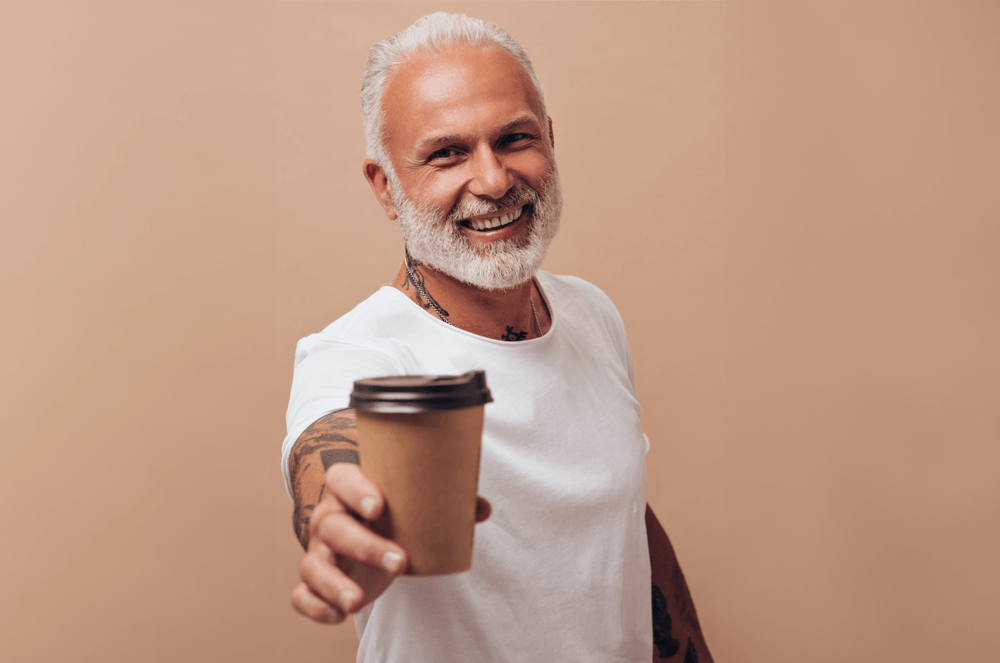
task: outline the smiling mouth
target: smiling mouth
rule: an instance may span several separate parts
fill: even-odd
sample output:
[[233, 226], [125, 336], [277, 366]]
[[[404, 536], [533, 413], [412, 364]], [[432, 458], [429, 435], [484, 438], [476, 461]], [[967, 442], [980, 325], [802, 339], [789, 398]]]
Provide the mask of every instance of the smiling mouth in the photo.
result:
[[506, 214], [495, 217], [484, 219], [468, 219], [459, 222], [459, 225], [480, 232], [498, 229], [510, 225], [519, 219], [530, 205], [525, 205]]

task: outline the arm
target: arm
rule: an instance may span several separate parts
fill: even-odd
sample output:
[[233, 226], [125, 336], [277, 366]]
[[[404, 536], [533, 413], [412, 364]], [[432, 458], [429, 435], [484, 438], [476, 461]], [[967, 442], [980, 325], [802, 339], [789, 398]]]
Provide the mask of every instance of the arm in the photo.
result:
[[[381, 515], [386, 504], [382, 493], [364, 474], [358, 464], [356, 417], [353, 410], [340, 410], [320, 418], [300, 436], [293, 447], [289, 460], [294, 502], [293, 525], [296, 535], [306, 552], [300, 564], [300, 575], [303, 582], [292, 592], [292, 605], [300, 613], [318, 622], [337, 623], [376, 599], [408, 566], [407, 553], [399, 545], [372, 532], [366, 524]], [[489, 516], [490, 504], [480, 497], [477, 501], [476, 521], [480, 522]]]
[[676, 657], [676, 663], [714, 663], [699, 623], [693, 601], [668, 536], [647, 503], [645, 517], [651, 566], [654, 639], [653, 662]]
[[294, 501], [293, 526], [297, 538], [304, 549], [308, 550], [310, 516], [323, 497], [326, 489], [326, 472], [332, 464], [339, 462], [360, 463], [357, 448], [356, 416], [353, 410], [338, 410], [319, 419], [300, 436], [293, 447], [288, 461]]
[[292, 592], [292, 605], [300, 613], [318, 622], [337, 623], [376, 599], [407, 566], [406, 552], [396, 544], [373, 533], [364, 522], [378, 518], [384, 507], [384, 498], [376, 486], [364, 476], [358, 465], [356, 418], [353, 410], [341, 410], [322, 417], [306, 430], [295, 443], [288, 461], [294, 497], [293, 524], [296, 535], [306, 552], [299, 566], [302, 583]]

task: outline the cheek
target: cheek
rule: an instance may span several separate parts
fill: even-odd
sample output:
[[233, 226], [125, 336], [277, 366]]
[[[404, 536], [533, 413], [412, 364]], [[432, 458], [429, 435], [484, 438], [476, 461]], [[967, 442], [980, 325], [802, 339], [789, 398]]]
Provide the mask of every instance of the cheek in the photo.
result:
[[433, 177], [426, 179], [418, 192], [419, 199], [445, 213], [449, 212], [458, 201], [462, 188], [463, 179], [456, 173], [450, 171], [446, 173], [440, 173]]
[[543, 179], [551, 173], [552, 169], [552, 160], [544, 154], [540, 152], [533, 152], [516, 155], [511, 165], [529, 185], [538, 190]]

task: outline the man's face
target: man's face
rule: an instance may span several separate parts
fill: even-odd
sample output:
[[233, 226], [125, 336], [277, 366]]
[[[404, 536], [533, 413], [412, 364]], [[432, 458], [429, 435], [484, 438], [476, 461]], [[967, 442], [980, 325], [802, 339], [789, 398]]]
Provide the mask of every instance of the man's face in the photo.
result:
[[546, 119], [542, 115], [531, 81], [510, 55], [499, 49], [455, 47], [440, 53], [420, 53], [403, 64], [390, 79], [382, 101], [386, 116], [387, 148], [397, 177], [390, 181], [399, 224], [411, 256], [466, 283], [489, 289], [512, 288], [530, 279], [540, 264], [557, 229], [561, 207], [561, 194]]

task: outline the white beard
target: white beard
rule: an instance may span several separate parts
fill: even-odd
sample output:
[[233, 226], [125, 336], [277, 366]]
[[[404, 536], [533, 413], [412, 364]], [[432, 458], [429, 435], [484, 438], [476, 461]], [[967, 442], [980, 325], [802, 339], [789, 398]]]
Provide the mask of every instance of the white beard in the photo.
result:
[[[390, 175], [399, 225], [410, 257], [464, 283], [488, 290], [506, 290], [515, 288], [530, 280], [539, 268], [558, 229], [562, 206], [561, 185], [554, 163], [552, 171], [542, 182], [541, 192], [524, 185], [518, 186], [496, 201], [476, 200], [458, 203], [445, 217], [445, 212], [429, 206], [416, 205], [407, 198], [396, 178]], [[494, 242], [477, 249], [467, 241], [459, 221], [475, 216], [486, 215], [530, 203], [533, 208], [528, 228], [518, 237]]]

